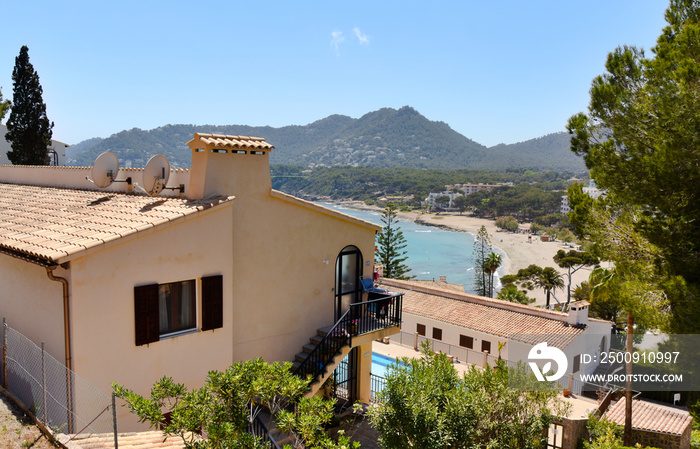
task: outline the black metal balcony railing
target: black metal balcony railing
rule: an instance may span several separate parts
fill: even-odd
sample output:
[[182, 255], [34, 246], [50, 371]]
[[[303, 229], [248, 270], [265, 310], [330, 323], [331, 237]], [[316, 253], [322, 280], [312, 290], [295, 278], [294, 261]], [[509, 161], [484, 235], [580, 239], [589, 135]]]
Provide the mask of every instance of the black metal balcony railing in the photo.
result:
[[371, 383], [370, 389], [371, 399], [372, 403], [377, 401], [377, 394], [385, 388], [387, 383], [386, 378], [370, 373], [370, 379]]
[[396, 293], [385, 295], [373, 293], [376, 299], [353, 304], [348, 309], [302, 363], [292, 373], [303, 378], [310, 376], [314, 379], [324, 372], [325, 368], [341, 350], [345, 346], [351, 346], [353, 337], [376, 331], [401, 324], [402, 315], [402, 305], [403, 293]]

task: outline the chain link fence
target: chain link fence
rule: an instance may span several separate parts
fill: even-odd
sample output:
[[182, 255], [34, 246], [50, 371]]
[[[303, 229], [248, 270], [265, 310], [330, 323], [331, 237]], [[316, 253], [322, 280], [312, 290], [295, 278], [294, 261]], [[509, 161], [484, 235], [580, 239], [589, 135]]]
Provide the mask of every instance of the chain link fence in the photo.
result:
[[114, 397], [108, 396], [81, 378], [45, 351], [43, 341], [40, 347], [19, 332], [9, 327], [3, 317], [2, 334], [2, 356], [0, 360], [0, 376], [3, 387], [18, 399], [35, 417], [56, 434], [62, 434], [66, 437], [59, 437], [64, 443], [76, 439], [82, 439], [99, 434], [112, 434], [114, 438], [114, 448], [118, 447], [116, 432], [117, 428]]

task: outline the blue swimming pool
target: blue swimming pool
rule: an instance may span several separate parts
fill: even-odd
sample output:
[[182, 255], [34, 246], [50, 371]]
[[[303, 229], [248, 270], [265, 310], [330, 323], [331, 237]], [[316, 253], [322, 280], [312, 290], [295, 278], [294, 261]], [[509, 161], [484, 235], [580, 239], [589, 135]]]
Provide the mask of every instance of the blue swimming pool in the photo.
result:
[[372, 362], [371, 373], [378, 376], [386, 377], [387, 366], [397, 361], [393, 358], [372, 352]]

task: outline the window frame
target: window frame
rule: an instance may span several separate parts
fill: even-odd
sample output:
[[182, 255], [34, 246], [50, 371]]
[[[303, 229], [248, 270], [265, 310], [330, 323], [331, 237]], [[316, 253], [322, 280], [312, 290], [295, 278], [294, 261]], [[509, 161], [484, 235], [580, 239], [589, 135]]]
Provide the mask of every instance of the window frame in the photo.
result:
[[[134, 286], [134, 311], [135, 345], [142, 346], [162, 340], [196, 332], [213, 330], [223, 327], [223, 276], [219, 274], [206, 276], [198, 278], [162, 283], [151, 283]], [[161, 287], [174, 284], [181, 284], [192, 282], [192, 302], [193, 326], [170, 332], [160, 332], [160, 295]]]
[[[166, 283], [158, 284], [159, 298], [159, 339], [165, 339], [185, 334], [191, 333], [197, 330], [197, 322], [198, 318], [197, 309], [197, 279], [186, 279], [188, 280], [170, 282]], [[166, 286], [177, 285], [184, 286], [185, 283], [191, 283], [190, 292], [192, 296], [191, 300], [192, 304], [192, 318], [191, 316], [192, 323], [190, 327], [174, 330], [164, 332], [160, 331], [160, 304], [161, 288]], [[171, 313], [175, 318], [175, 313], [174, 309], [171, 309]], [[178, 318], [180, 316], [178, 312], [177, 314]]]
[[[473, 350], [474, 344], [474, 340], [476, 340], [472, 337], [461, 334], [460, 333], [460, 337], [459, 344], [460, 346], [468, 349]], [[468, 345], [464, 344], [463, 343], [468, 343]]]
[[433, 340], [442, 341], [443, 331], [441, 328], [433, 327], [432, 330], [432, 336]]
[[416, 329], [416, 333], [420, 336], [426, 337], [426, 325], [418, 323], [417, 322]]

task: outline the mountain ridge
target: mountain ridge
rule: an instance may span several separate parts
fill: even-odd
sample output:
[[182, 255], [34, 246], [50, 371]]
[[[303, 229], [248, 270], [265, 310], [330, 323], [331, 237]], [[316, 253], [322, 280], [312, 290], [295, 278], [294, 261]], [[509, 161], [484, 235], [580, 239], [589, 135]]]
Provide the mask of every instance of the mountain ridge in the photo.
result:
[[99, 154], [105, 151], [113, 151], [125, 166], [144, 166], [153, 154], [165, 154], [174, 168], [189, 168], [191, 157], [187, 144], [195, 132], [263, 137], [277, 148], [270, 153], [271, 164], [299, 165], [310, 168], [321, 166], [335, 166], [404, 167], [447, 170], [462, 168], [479, 169], [531, 168], [562, 171], [585, 171], [583, 160], [569, 151], [570, 136], [565, 133], [553, 133], [523, 142], [486, 147], [455, 131], [445, 122], [429, 120], [412, 107], [405, 106], [399, 109], [383, 108], [369, 112], [357, 119], [338, 114], [334, 114], [305, 125], [290, 125], [281, 127], [238, 125], [200, 125], [170, 124], [149, 130], [134, 129], [121, 131], [103, 139], [93, 138], [70, 147], [67, 156], [72, 165], [90, 165]]

